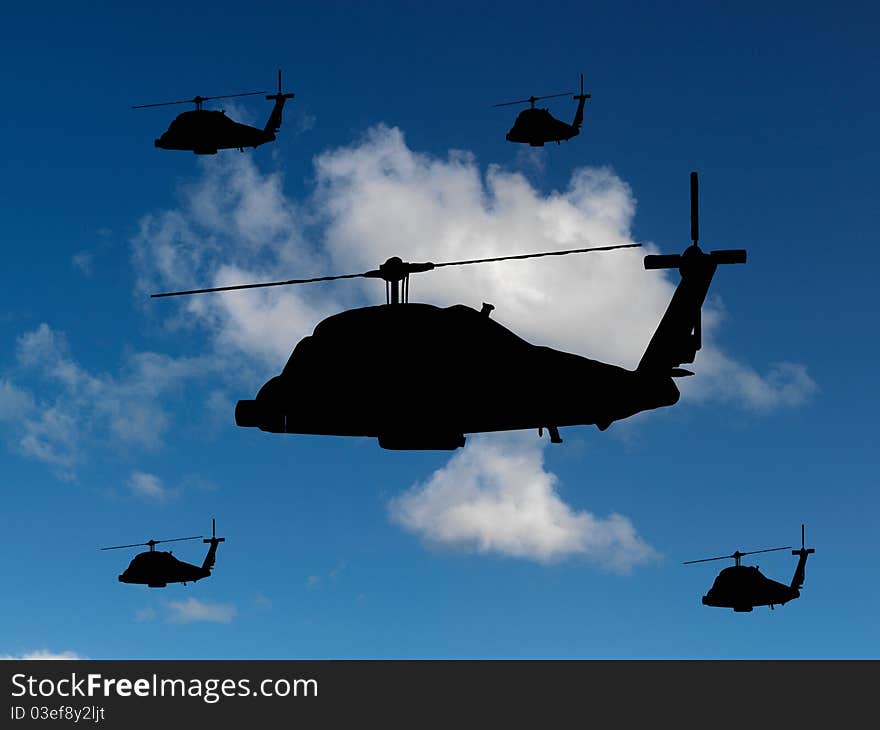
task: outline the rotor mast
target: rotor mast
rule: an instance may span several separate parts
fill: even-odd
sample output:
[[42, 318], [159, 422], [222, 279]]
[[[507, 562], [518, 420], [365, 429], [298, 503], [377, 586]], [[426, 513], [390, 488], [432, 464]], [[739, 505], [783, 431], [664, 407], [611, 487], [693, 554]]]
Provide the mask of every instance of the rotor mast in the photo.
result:
[[386, 284], [386, 304], [408, 303], [409, 283], [409, 274], [432, 270], [435, 266], [431, 262], [420, 263], [405, 262], [399, 257], [395, 256], [388, 259], [375, 270], [366, 272], [365, 276], [372, 278], [382, 278]]

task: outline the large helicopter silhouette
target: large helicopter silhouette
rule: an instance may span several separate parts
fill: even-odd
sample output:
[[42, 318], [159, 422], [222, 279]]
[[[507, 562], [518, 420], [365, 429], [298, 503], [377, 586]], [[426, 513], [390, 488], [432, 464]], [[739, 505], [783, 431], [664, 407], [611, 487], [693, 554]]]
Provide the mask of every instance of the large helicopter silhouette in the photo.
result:
[[256, 147], [275, 140], [282, 121], [282, 111], [286, 101], [295, 97], [293, 93], [282, 93], [281, 70], [278, 70], [278, 94], [267, 95], [265, 99], [275, 101], [274, 106], [263, 129], [236, 122], [230, 118], [221, 110], [206, 110], [201, 107], [203, 103], [210, 100], [258, 95], [266, 92], [259, 91], [209, 97], [196, 96], [188, 100], [140, 105], [131, 108], [147, 108], [189, 103], [195, 104], [195, 109], [179, 114], [171, 123], [167, 131], [154, 141], [154, 145], [161, 149], [191, 151], [197, 154], [216, 154], [219, 149], [238, 149], [243, 152], [245, 147]]
[[377, 269], [361, 273], [153, 294], [155, 298], [366, 277], [382, 279], [386, 284], [386, 305], [352, 309], [329, 317], [297, 344], [281, 374], [265, 383], [254, 400], [239, 400], [235, 410], [236, 425], [277, 433], [376, 437], [383, 449], [455, 449], [464, 445], [465, 434], [525, 429], [548, 429], [552, 443], [561, 443], [558, 427], [594, 424], [601, 430], [638, 412], [676, 404], [680, 395], [673, 378], [694, 374], [678, 366], [693, 362], [701, 344], [701, 307], [718, 264], [746, 263], [746, 250], [703, 251], [698, 247], [697, 176], [691, 173], [691, 244], [682, 255], [650, 255], [643, 258], [646, 269], [678, 268], [682, 278], [638, 366], [634, 371], [526, 342], [489, 317], [494, 306], [485, 303], [480, 311], [464, 305], [446, 307], [408, 303], [410, 274], [446, 267], [631, 248], [641, 244], [626, 244], [438, 263], [410, 263], [393, 256]]
[[547, 108], [535, 108], [535, 102], [539, 100], [567, 96], [569, 93], [540, 96], [531, 96], [527, 99], [496, 104], [495, 107], [529, 103], [530, 107], [520, 113], [505, 138], [510, 142], [527, 143], [531, 146], [542, 146], [547, 142], [557, 142], [566, 141], [580, 134], [585, 100], [591, 98], [591, 94], [585, 94], [583, 88], [583, 74], [580, 74], [580, 93], [572, 96], [578, 103], [573, 122], [569, 124], [553, 117]]
[[703, 605], [718, 607], [732, 608], [735, 612], [751, 612], [755, 606], [769, 606], [772, 610], [777, 604], [782, 605], [799, 597], [805, 578], [805, 567], [808, 555], [815, 553], [814, 549], [804, 549], [804, 527], [802, 523], [802, 547], [798, 550], [792, 550], [792, 554], [799, 557], [790, 585], [786, 585], [768, 578], [761, 573], [757, 566], [741, 566], [741, 558], [746, 555], [790, 549], [791, 546], [744, 552], [737, 550], [731, 555], [688, 561], [683, 564], [692, 564], [733, 558], [736, 564], [722, 570], [707, 593], [702, 598]]
[[155, 551], [155, 545], [162, 543], [198, 539], [204, 536], [197, 536], [160, 540], [150, 540], [144, 543], [100, 548], [100, 550], [110, 550], [143, 546], [149, 546], [149, 550], [138, 554], [131, 561], [127, 569], [117, 577], [120, 583], [141, 584], [156, 588], [166, 587], [168, 583], [180, 582], [185, 585], [211, 576], [212, 569], [215, 563], [218, 543], [225, 542], [225, 538], [216, 538], [215, 521], [212, 517], [212, 538], [202, 540], [210, 545], [201, 567], [176, 559], [170, 551]]

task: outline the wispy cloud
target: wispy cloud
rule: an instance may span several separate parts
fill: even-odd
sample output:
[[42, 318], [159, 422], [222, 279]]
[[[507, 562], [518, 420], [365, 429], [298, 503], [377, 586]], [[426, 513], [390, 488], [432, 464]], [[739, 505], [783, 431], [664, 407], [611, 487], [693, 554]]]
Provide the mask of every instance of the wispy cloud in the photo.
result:
[[183, 601], [167, 601], [166, 606], [168, 613], [166, 620], [173, 623], [188, 623], [197, 622], [230, 623], [237, 614], [237, 610], [233, 604], [221, 603], [214, 603], [203, 601], [193, 598], [189, 598]]
[[88, 658], [72, 651], [67, 651], [55, 652], [42, 649], [15, 655], [9, 654], [4, 654], [0, 655], [0, 660], [82, 660]]
[[308, 576], [306, 580], [306, 587], [311, 590], [317, 589], [329, 581], [334, 581], [348, 568], [348, 563], [344, 560], [340, 560], [331, 570], [324, 575], [313, 574]]
[[136, 611], [135, 616], [135, 620], [139, 623], [148, 623], [154, 621], [158, 618], [158, 614], [154, 607], [145, 607]]
[[159, 503], [163, 503], [171, 499], [177, 495], [177, 491], [163, 485], [161, 479], [156, 475], [144, 472], [136, 471], [131, 474], [128, 480], [128, 487], [132, 494], [142, 499]]
[[174, 393], [188, 380], [212, 371], [213, 364], [205, 358], [174, 358], [151, 352], [134, 353], [128, 356], [116, 374], [89, 372], [71, 355], [65, 336], [44, 323], [35, 329], [21, 334], [16, 343], [16, 370], [0, 382], [0, 421], [11, 434], [16, 448], [25, 455], [48, 464], [60, 478], [72, 479], [89, 446], [96, 444], [151, 450], [160, 446], [171, 419], [160, 397]]
[[690, 378], [683, 384], [682, 393], [696, 401], [720, 401], [732, 404], [742, 409], [759, 413], [765, 413], [783, 408], [798, 407], [810, 401], [818, 391], [818, 386], [801, 363], [783, 362], [771, 364], [765, 375], [761, 375], [749, 366], [736, 361], [716, 350], [700, 353], [700, 378]]
[[72, 266], [82, 274], [87, 277], [91, 277], [94, 272], [94, 257], [93, 253], [87, 250], [82, 250], [73, 255], [71, 259]]

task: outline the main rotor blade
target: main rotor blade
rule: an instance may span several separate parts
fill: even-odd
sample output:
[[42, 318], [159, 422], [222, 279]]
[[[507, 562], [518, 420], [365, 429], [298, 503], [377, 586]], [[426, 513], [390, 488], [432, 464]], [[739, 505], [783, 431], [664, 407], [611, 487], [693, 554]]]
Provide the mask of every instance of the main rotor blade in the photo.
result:
[[153, 107], [157, 107], [180, 104], [189, 103], [193, 103], [193, 100], [182, 100], [178, 101], [159, 103], [155, 103], [131, 106], [131, 109], [148, 108]]
[[138, 544], [133, 544], [117, 546], [98, 548], [102, 551], [105, 550], [118, 549], [134, 547], [143, 546], [147, 546], [151, 543], [136, 543]]
[[688, 561], [683, 562], [683, 564], [690, 564], [706, 562], [725, 559], [730, 559], [735, 558], [735, 555], [728, 555], [724, 556], [721, 556], [710, 558]]
[[186, 540], [200, 539], [204, 536], [200, 535], [198, 536], [193, 536], [162, 540], [153, 540], [143, 543], [133, 544], [101, 548], [98, 550], [107, 550], [143, 546], [148, 546], [161, 543]]
[[202, 97], [202, 101], [217, 99], [240, 97], [254, 95], [258, 95], [265, 94], [265, 91], [255, 91], [253, 92], [249, 92], [226, 95], [223, 95], [211, 97]]
[[746, 555], [790, 549], [791, 546], [781, 547], [761, 550], [744, 552], [737, 551], [733, 554], [729, 555], [703, 559], [698, 560], [686, 561], [682, 564], [691, 564], [726, 559], [736, 559], [737, 556], [741, 557]]
[[762, 553], [774, 551], [786, 550], [791, 549], [792, 546], [783, 546], [785, 547], [780, 547], [768, 549], [754, 551], [744, 552], [740, 553], [740, 555], [746, 555]]
[[434, 268], [450, 266], [463, 265], [511, 260], [518, 260], [541, 257], [552, 256], [558, 256], [576, 253], [613, 250], [618, 249], [639, 247], [643, 244], [620, 244], [615, 245], [556, 251], [497, 257], [481, 259], [454, 261], [437, 263], [433, 264]]
[[368, 276], [369, 272], [362, 273], [343, 275], [319, 277], [304, 279], [295, 279], [283, 281], [227, 286], [183, 291], [169, 292], [154, 294], [150, 294], [151, 298], [158, 298], [216, 292], [261, 288], [294, 284], [310, 283], [317, 282], [364, 277]]
[[696, 244], [699, 239], [699, 198], [698, 175], [695, 171], [690, 173], [690, 192], [691, 214], [691, 240]]
[[571, 95], [568, 93], [559, 93], [561, 94], [545, 95], [546, 96], [531, 97], [523, 100], [501, 103], [492, 105], [493, 107], [497, 107], [525, 103], [533, 103], [536, 101], [544, 99], [566, 96]]
[[239, 97], [253, 95], [263, 94], [266, 92], [260, 91], [253, 92], [250, 92], [235, 94], [207, 97], [196, 96], [191, 99], [160, 103], [147, 104], [132, 106], [132, 109], [164, 106], [191, 103], [199, 104], [204, 101], [218, 99]]
[[[412, 264], [408, 262], [397, 262], [406, 269], [406, 273], [415, 273], [443, 267], [512, 260], [518, 260], [541, 257], [562, 255], [627, 248], [641, 247], [641, 244], [619, 244], [615, 245], [507, 256], [436, 263]], [[357, 278], [385, 278], [380, 270], [372, 270], [367, 272], [353, 274], [329, 276], [260, 283], [237, 285], [151, 294], [151, 298], [159, 298], [207, 293], [250, 289]]]

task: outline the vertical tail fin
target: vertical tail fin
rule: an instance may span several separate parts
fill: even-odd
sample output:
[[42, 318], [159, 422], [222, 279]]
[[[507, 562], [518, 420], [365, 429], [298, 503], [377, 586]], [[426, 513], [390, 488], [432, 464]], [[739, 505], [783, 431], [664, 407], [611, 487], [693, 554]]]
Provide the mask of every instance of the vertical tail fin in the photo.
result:
[[797, 555], [799, 558], [790, 586], [794, 590], [798, 591], [802, 588], [805, 578], [805, 567], [808, 555], [814, 553], [816, 549], [804, 549], [804, 526], [802, 523], [802, 545], [801, 549], [792, 551], [792, 555]]
[[286, 100], [294, 98], [296, 94], [290, 93], [282, 93], [281, 72], [279, 68], [278, 73], [278, 93], [274, 95], [267, 95], [266, 100], [275, 100], [275, 104], [272, 110], [264, 128], [264, 132], [268, 135], [273, 135], [281, 128], [282, 112]]
[[585, 101], [586, 99], [591, 98], [591, 94], [584, 94], [583, 87], [583, 74], [580, 75], [580, 94], [572, 97], [579, 101], [578, 105], [572, 125], [575, 130], [579, 131], [583, 121], [583, 113]]
[[216, 561], [216, 553], [218, 544], [225, 541], [225, 538], [216, 538], [215, 525], [215, 519], [212, 517], [212, 537], [209, 539], [203, 539], [203, 543], [210, 543], [209, 549], [203, 562], [202, 569], [210, 573]]
[[678, 268], [682, 278], [674, 293], [672, 299], [636, 370], [665, 373], [683, 363], [691, 363], [702, 346], [701, 333], [701, 309], [718, 264], [746, 263], [747, 255], [745, 250], [722, 250], [705, 253], [698, 247], [699, 233], [698, 206], [698, 180], [696, 172], [692, 172], [690, 178], [691, 220], [691, 238], [693, 243], [680, 255], [649, 255], [644, 258], [645, 269]]

